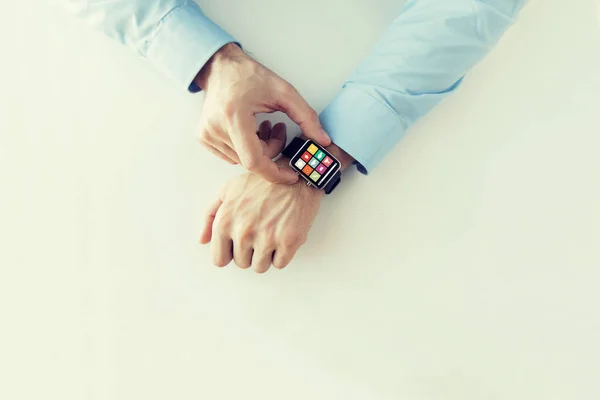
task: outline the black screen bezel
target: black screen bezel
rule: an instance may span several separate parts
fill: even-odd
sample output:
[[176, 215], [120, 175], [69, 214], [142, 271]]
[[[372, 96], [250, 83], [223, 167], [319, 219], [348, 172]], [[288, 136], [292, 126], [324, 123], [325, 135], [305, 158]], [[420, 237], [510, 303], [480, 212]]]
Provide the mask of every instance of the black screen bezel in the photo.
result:
[[[330, 153], [324, 148], [317, 143], [311, 140], [307, 140], [297, 153], [291, 158], [290, 162], [290, 166], [302, 176], [306, 180], [319, 189], [323, 189], [335, 174], [339, 171], [341, 167], [341, 163]], [[317, 182], [315, 182], [303, 173], [301, 169], [297, 168], [295, 164], [308, 149], [312, 144], [313, 144], [327, 156], [335, 162], [326, 170], [326, 175], [322, 176]]]

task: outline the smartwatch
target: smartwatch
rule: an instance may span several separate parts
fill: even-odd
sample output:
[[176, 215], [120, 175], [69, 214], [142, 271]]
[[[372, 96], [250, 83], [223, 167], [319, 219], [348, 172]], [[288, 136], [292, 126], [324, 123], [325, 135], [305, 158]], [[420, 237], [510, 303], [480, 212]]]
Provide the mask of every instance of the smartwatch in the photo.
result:
[[283, 151], [282, 154], [290, 159], [289, 165], [308, 183], [306, 184], [321, 190], [324, 190], [326, 194], [330, 194], [341, 181], [341, 163], [325, 149], [317, 143], [311, 140], [306, 140], [296, 137], [291, 142]]

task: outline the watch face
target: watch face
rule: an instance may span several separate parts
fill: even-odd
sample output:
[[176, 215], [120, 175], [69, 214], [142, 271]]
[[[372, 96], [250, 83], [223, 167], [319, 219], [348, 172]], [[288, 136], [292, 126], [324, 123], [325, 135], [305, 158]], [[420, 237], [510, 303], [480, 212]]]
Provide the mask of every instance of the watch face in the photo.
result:
[[335, 174], [340, 169], [341, 165], [338, 160], [334, 157], [321, 146], [309, 139], [296, 154], [291, 159], [290, 164], [301, 176], [317, 188], [322, 189]]

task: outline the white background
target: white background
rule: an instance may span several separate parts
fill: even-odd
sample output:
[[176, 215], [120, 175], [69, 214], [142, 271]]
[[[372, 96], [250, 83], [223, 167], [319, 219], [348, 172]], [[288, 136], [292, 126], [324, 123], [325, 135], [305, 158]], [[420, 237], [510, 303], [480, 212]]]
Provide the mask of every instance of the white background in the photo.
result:
[[[129, 52], [56, 9], [30, 1], [3, 1], [0, 43], [0, 398], [8, 400], [257, 399], [409, 399], [414, 400], [599, 399], [600, 351], [600, 157], [600, 21], [597, 0], [534, 0], [493, 53], [471, 73], [460, 90], [419, 123], [370, 177], [350, 172], [334, 195], [326, 199], [307, 242], [289, 268], [261, 276], [232, 267], [221, 270], [210, 266], [209, 248], [197, 244], [205, 209], [222, 182], [242, 171], [218, 161], [199, 146], [193, 136], [203, 97], [189, 95]], [[344, 0], [276, 1], [205, 0], [201, 3], [207, 13], [243, 42], [257, 58], [292, 82], [317, 110], [322, 110], [380, 33], [401, 9], [403, 1]]]

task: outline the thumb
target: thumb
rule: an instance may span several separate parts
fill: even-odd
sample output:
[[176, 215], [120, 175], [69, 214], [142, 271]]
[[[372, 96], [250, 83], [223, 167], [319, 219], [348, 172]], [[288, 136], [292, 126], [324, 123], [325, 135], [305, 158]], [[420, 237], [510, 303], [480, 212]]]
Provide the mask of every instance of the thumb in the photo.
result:
[[282, 111], [285, 112], [292, 121], [299, 125], [304, 135], [309, 138], [314, 140], [322, 146], [327, 146], [331, 144], [331, 140], [322, 127], [319, 120], [318, 115], [314, 109], [309, 105], [293, 86], [289, 85], [289, 87], [281, 97], [278, 103]]

